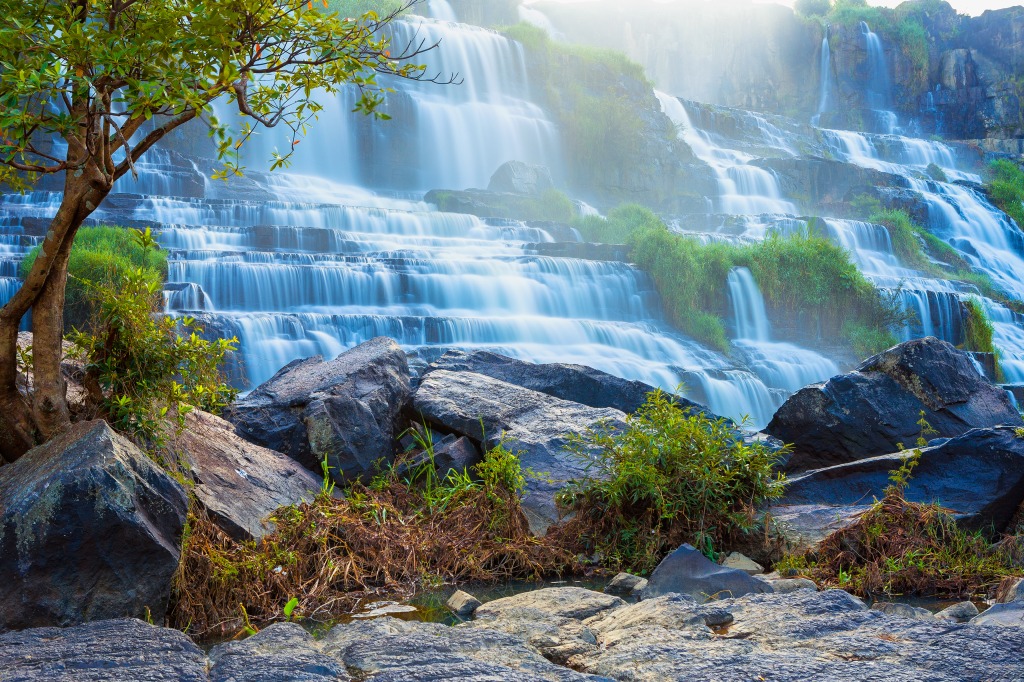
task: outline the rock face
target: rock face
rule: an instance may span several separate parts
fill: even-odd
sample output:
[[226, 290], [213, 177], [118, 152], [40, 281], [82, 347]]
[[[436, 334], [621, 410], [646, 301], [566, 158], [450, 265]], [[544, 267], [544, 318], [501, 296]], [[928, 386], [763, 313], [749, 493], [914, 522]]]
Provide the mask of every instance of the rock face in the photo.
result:
[[105, 621], [63, 630], [41, 629], [0, 635], [0, 668], [5, 682], [79, 681], [84, 682], [265, 682], [291, 680], [310, 682], [386, 681], [561, 682], [622, 680], [632, 682], [751, 680], [860, 682], [864, 680], [954, 682], [1024, 679], [1024, 628], [959, 624], [934, 618], [915, 620], [867, 609], [861, 601], [842, 591], [797, 590], [786, 594], [754, 594], [704, 605], [681, 595], [668, 595], [631, 604], [579, 588], [555, 588], [508, 598], [474, 620], [455, 627], [385, 618], [340, 625], [316, 640], [296, 624], [278, 623], [245, 640], [215, 646], [207, 657], [181, 633], [130, 620]]
[[379, 337], [361, 344], [328, 362], [319, 356], [292, 362], [226, 412], [227, 419], [233, 423], [242, 437], [265, 447], [288, 455], [315, 472], [320, 472], [319, 453], [327, 452], [332, 475], [339, 481], [361, 477], [372, 472], [375, 462], [394, 460], [396, 437], [401, 429], [400, 415], [411, 394], [408, 364], [404, 353], [393, 340]]
[[[933, 447], [923, 448], [919, 466], [915, 468], [905, 494], [908, 500], [923, 503], [936, 502], [954, 511], [963, 525], [979, 529], [992, 527], [998, 532], [1006, 527], [1024, 500], [1024, 441], [1011, 426], [992, 429], [977, 429]], [[899, 468], [912, 453], [901, 453], [867, 459], [812, 471], [791, 479], [784, 497], [778, 504], [782, 508], [816, 504], [832, 508], [831, 518], [848, 513], [848, 508], [868, 503], [874, 498], [881, 498], [889, 482], [889, 472]]]
[[467, 436], [489, 448], [503, 442], [505, 447], [519, 453], [522, 466], [543, 474], [543, 480], [529, 477], [523, 507], [534, 533], [542, 534], [558, 517], [553, 495], [568, 481], [585, 474], [583, 466], [564, 451], [569, 434], [580, 434], [604, 424], [608, 428], [621, 428], [625, 414], [609, 408], [595, 408], [559, 399], [475, 373], [436, 370], [424, 377], [414, 397], [413, 409], [425, 419], [450, 431]]
[[550, 170], [546, 167], [518, 161], [508, 161], [498, 168], [490, 180], [487, 191], [534, 195], [538, 195], [550, 189], [555, 189]]
[[773, 590], [768, 583], [753, 577], [744, 571], [725, 567], [712, 562], [690, 545], [684, 544], [663, 560], [652, 574], [647, 585], [640, 594], [645, 599], [671, 594], [684, 594], [700, 602], [731, 597], [738, 597], [748, 594], [769, 593]]
[[[640, 381], [629, 381], [586, 366], [571, 364], [536, 364], [485, 351], [466, 352], [453, 349], [430, 366], [428, 372], [439, 369], [456, 372], [472, 372], [564, 400], [598, 408], [609, 407], [627, 413], [635, 412], [646, 401], [647, 395], [657, 389]], [[682, 398], [677, 398], [681, 406], [710, 413], [702, 406]]]
[[978, 625], [1011, 626], [1024, 630], [1024, 580], [1018, 580], [996, 597], [998, 602], [980, 615], [972, 619], [971, 623]]
[[30, 452], [14, 463], [0, 468], [0, 599], [0, 629], [74, 624], [92, 620], [144, 615], [147, 607], [155, 621], [164, 619], [172, 577], [177, 568], [187, 508], [187, 492], [129, 441], [113, 431], [104, 421], [76, 423], [63, 434]]
[[945, 342], [931, 337], [905, 343], [867, 360], [855, 371], [803, 389], [790, 398], [776, 414], [766, 430], [769, 434], [795, 446], [787, 467], [791, 472], [815, 469], [897, 451], [900, 443], [912, 446], [921, 433], [920, 412], [941, 437], [957, 437], [974, 428], [1024, 424], [1005, 391], [991, 384], [980, 375], [967, 355]]
[[196, 484], [193, 489], [197, 499], [216, 524], [235, 539], [259, 539], [273, 528], [263, 520], [279, 507], [297, 504], [304, 500], [311, 501], [319, 491], [322, 482], [308, 470], [290, 457], [248, 442], [237, 435], [232, 424], [209, 413], [196, 411], [188, 415], [186, 428], [174, 443], [174, 449], [184, 456], [189, 464]]

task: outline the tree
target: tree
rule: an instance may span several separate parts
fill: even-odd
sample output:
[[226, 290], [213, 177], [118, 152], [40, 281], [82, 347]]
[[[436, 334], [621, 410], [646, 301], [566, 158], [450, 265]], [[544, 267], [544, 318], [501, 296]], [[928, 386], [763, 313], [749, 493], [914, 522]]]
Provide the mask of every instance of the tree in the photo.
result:
[[832, 4], [831, 0], [797, 0], [794, 6], [795, 11], [800, 14], [807, 17], [818, 16], [826, 17], [832, 8]]
[[[356, 111], [379, 117], [385, 90], [377, 81], [378, 74], [442, 83], [413, 60], [437, 46], [414, 41], [394, 51], [382, 29], [420, 0], [403, 0], [399, 8], [383, 17], [371, 12], [356, 20], [330, 12], [325, 0], [0, 0], [0, 183], [17, 190], [28, 188], [43, 174], [64, 174], [63, 197], [38, 254], [19, 291], [0, 311], [0, 457], [13, 462], [39, 439], [47, 439], [69, 422], [66, 387], [60, 372], [64, 291], [74, 234], [126, 173], [135, 174], [135, 163], [169, 132], [195, 119], [203, 119], [210, 127], [225, 167], [214, 176], [223, 178], [243, 172], [237, 152], [258, 126], [287, 128], [294, 146], [321, 109], [316, 98], [335, 94], [345, 84], [355, 84], [362, 93]], [[16, 385], [16, 341], [19, 322], [30, 309], [33, 313], [34, 390], [31, 396], [20, 395]], [[235, 138], [212, 115], [211, 104], [220, 98], [232, 104], [245, 121]], [[288, 165], [290, 149], [274, 157], [273, 168]]]

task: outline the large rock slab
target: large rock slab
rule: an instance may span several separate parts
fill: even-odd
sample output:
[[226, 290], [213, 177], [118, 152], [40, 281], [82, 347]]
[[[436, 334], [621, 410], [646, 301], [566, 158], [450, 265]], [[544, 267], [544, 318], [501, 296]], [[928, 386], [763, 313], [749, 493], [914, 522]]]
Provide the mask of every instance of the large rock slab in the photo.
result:
[[940, 340], [930, 337], [904, 343], [867, 360], [855, 371], [803, 389], [790, 398], [775, 415], [765, 432], [795, 446], [787, 465], [790, 472], [816, 469], [898, 451], [900, 443], [911, 447], [921, 434], [920, 412], [941, 437], [957, 437], [974, 428], [1024, 424], [1005, 391], [987, 381], [977, 370], [967, 354]]
[[211, 414], [197, 410], [187, 415], [185, 430], [175, 439], [174, 448], [190, 467], [195, 484], [193, 493], [215, 523], [235, 539], [259, 539], [274, 528], [264, 520], [278, 508], [312, 500], [321, 489], [321, 480], [292, 458], [246, 441], [237, 435], [232, 424]]
[[266, 628], [250, 638], [217, 646], [210, 651], [211, 670], [210, 675], [211, 682], [279, 682], [283, 680], [294, 680], [304, 682], [347, 682], [351, 679], [343, 663], [323, 653], [319, 645], [310, 634], [299, 625], [292, 623], [277, 623]]
[[150, 614], [159, 622], [165, 615], [173, 575], [177, 568], [188, 502], [186, 490], [129, 441], [101, 421], [77, 423], [45, 445], [33, 449], [16, 462], [0, 468], [0, 606], [0, 629], [72, 624], [95, 620]]
[[[637, 381], [629, 381], [584, 365], [556, 363], [552, 364], [534, 364], [487, 351], [469, 352], [454, 350], [448, 352], [428, 368], [427, 373], [438, 369], [456, 372], [472, 372], [564, 400], [598, 408], [609, 407], [628, 413], [634, 412], [645, 403], [648, 394], [656, 390], [653, 386]], [[693, 409], [710, 414], [706, 408], [683, 398], [676, 398], [681, 407]]]
[[765, 581], [759, 580], [740, 570], [725, 567], [711, 561], [690, 545], [684, 544], [662, 560], [651, 575], [647, 585], [641, 592], [641, 596], [645, 599], [671, 594], [683, 594], [701, 602], [717, 599], [742, 596], [747, 594], [772, 592], [772, 587]]
[[[994, 527], [996, 531], [1004, 530], [1024, 500], [1024, 439], [1017, 435], [1015, 428], [1001, 427], [993, 429], [977, 429], [933, 447], [922, 449], [920, 462], [914, 470], [905, 494], [910, 501], [925, 503], [936, 502], [952, 510], [964, 526], [980, 529]], [[871, 503], [874, 498], [880, 499], [889, 483], [890, 472], [900, 467], [913, 453], [905, 452], [866, 459], [808, 472], [790, 480], [784, 497], [778, 501], [778, 506], [791, 508], [807, 505], [821, 505], [845, 512], [847, 508]], [[821, 518], [829, 517], [827, 510]]]
[[226, 411], [226, 418], [235, 424], [238, 433], [247, 440], [292, 457], [314, 472], [321, 471], [320, 457], [326, 452], [332, 475], [339, 481], [364, 477], [372, 473], [376, 463], [393, 461], [396, 438], [402, 427], [400, 416], [411, 395], [409, 369], [405, 354], [393, 340], [378, 336], [328, 361], [319, 356], [293, 362]]
[[493, 192], [503, 192], [532, 195], [539, 195], [548, 190], [554, 188], [551, 172], [547, 167], [518, 161], [508, 161], [500, 166], [492, 176], [487, 189]]
[[510, 450], [519, 454], [522, 465], [542, 475], [528, 478], [523, 507], [534, 533], [541, 534], [559, 518], [553, 497], [567, 481], [587, 475], [583, 464], [564, 451], [570, 434], [581, 434], [592, 428], [622, 428], [626, 415], [612, 408], [596, 408], [556, 398], [475, 373], [437, 370], [424, 377], [414, 397], [413, 405], [416, 412], [429, 422], [484, 443], [489, 448], [502, 443]]
[[135, 619], [100, 621], [66, 629], [43, 628], [0, 634], [0, 678], [7, 682], [208, 682], [206, 656], [183, 632], [153, 626]]

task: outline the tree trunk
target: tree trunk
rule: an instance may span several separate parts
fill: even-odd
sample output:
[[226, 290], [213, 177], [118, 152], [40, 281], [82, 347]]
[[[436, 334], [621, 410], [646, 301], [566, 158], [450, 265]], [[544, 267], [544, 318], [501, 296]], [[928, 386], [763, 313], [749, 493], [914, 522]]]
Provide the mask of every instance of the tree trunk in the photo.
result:
[[[71, 248], [76, 231], [110, 191], [92, 172], [67, 173], [62, 202], [50, 225], [40, 251], [22, 286], [0, 311], [0, 457], [9, 462], [17, 459], [35, 444], [39, 437], [48, 438], [68, 424], [70, 419], [66, 401], [66, 387], [61, 374], [64, 291]], [[18, 390], [16, 361], [18, 330], [22, 317], [33, 309], [33, 324], [36, 331], [33, 341], [34, 389], [31, 401]]]

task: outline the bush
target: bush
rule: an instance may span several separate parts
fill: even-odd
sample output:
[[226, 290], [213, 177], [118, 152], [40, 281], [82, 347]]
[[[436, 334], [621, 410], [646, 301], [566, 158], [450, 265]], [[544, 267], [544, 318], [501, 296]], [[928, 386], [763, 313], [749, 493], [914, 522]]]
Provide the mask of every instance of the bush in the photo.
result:
[[734, 423], [681, 409], [671, 397], [657, 390], [635, 414], [628, 416], [626, 428], [615, 433], [599, 428], [573, 440], [568, 450], [587, 467], [588, 477], [565, 488], [559, 495], [559, 503], [577, 515], [556, 532], [577, 551], [600, 554], [606, 566], [642, 573], [652, 570], [667, 552], [689, 541], [714, 559], [716, 550], [759, 527], [758, 505], [781, 496], [785, 479], [773, 469], [784, 452], [774, 452], [759, 442], [748, 446], [737, 435]]
[[[75, 331], [68, 337], [74, 346], [73, 353], [85, 361], [85, 385], [94, 408], [114, 426], [147, 447], [157, 448], [163, 445], [168, 428], [174, 424], [183, 427], [185, 415], [195, 407], [216, 413], [236, 398], [237, 392], [226, 384], [220, 368], [226, 354], [236, 349], [237, 339], [208, 341], [199, 336], [201, 329], [189, 318], [175, 319], [158, 315], [162, 307], [162, 283], [151, 267], [129, 267], [110, 282], [84, 282], [97, 314], [89, 332]], [[156, 247], [149, 234], [133, 230], [131, 233], [147, 258]]]
[[[83, 328], [95, 317], [95, 297], [92, 292], [94, 285], [108, 286], [118, 281], [133, 268], [143, 268], [148, 276], [161, 281], [166, 277], [167, 269], [166, 253], [154, 248], [143, 248], [133, 231], [120, 227], [101, 226], [80, 228], [75, 237], [70, 258], [64, 317], [66, 329]], [[26, 276], [33, 265], [41, 247], [35, 247], [21, 264], [22, 277]]]
[[993, 341], [994, 328], [981, 302], [976, 299], [967, 299], [963, 303], [967, 313], [964, 323], [964, 349], [969, 351], [985, 353], [996, 353]]
[[1011, 161], [1005, 160], [996, 160], [990, 166], [992, 178], [988, 186], [989, 194], [995, 204], [1008, 215], [1016, 221], [1018, 225], [1024, 227], [1024, 170]]
[[817, 16], [824, 17], [831, 11], [832, 7], [831, 0], [797, 0], [794, 6], [795, 11], [800, 14], [808, 17]]

